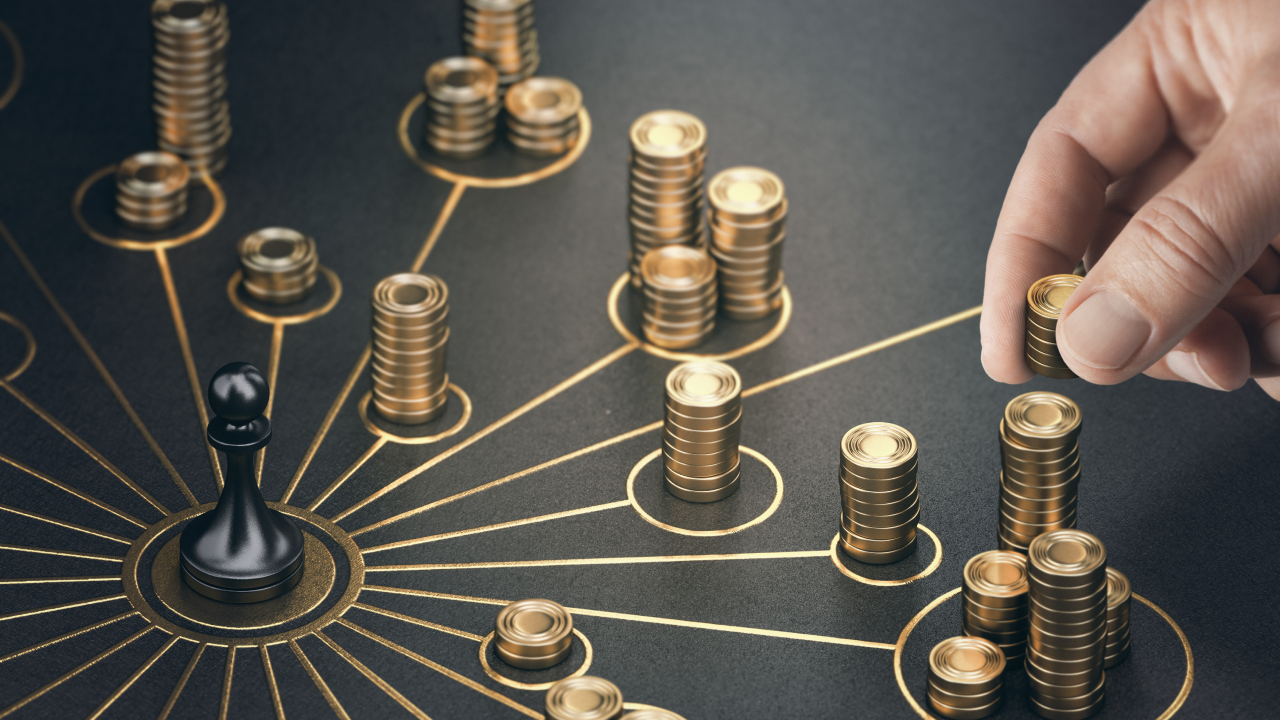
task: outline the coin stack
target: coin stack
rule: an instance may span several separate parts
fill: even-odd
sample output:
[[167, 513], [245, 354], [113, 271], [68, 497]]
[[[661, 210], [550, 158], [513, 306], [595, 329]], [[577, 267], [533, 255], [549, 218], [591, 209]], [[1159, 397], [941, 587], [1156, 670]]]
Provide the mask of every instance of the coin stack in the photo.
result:
[[623, 720], [686, 720], [683, 716], [668, 710], [654, 707], [649, 707], [632, 711], [623, 716]]
[[553, 684], [548, 690], [545, 697], [545, 709], [548, 720], [617, 720], [623, 716], [623, 698], [620, 689], [612, 683], [599, 677], [585, 675], [565, 678]]
[[402, 273], [383, 279], [373, 290], [372, 355], [373, 402], [380, 416], [392, 422], [409, 425], [425, 423], [443, 414], [446, 406], [448, 381], [445, 365], [448, 337], [448, 289], [443, 281], [432, 275]]
[[496, 69], [499, 75], [500, 94], [504, 93], [508, 87], [533, 75], [540, 61], [536, 30], [534, 26], [534, 6], [532, 0], [465, 0], [463, 12], [464, 16], [463, 37], [466, 55], [483, 58]]
[[578, 114], [582, 106], [582, 96], [578, 87], [570, 81], [556, 77], [532, 77], [510, 86], [504, 98], [506, 116], [507, 138], [519, 153], [537, 157], [560, 155], [568, 151], [578, 140], [580, 129]]
[[783, 278], [781, 263], [788, 203], [782, 181], [772, 172], [754, 167], [735, 167], [714, 175], [707, 188], [709, 226], [711, 230], [711, 252], [718, 263], [721, 302], [724, 313], [734, 320], [753, 320], [765, 317], [780, 307]]
[[649, 251], [664, 245], [683, 245], [706, 247], [703, 225], [703, 183], [706, 154], [706, 126], [697, 118], [681, 111], [659, 110], [642, 115], [630, 127], [630, 188], [628, 213], [631, 242], [629, 264], [632, 287], [642, 288], [641, 261]]
[[1026, 557], [1018, 552], [994, 550], [977, 554], [965, 564], [963, 575], [963, 598], [964, 612], [961, 626], [966, 635], [984, 638], [999, 646], [1007, 661], [1012, 662], [1022, 659], [1025, 653], [1028, 622], [1028, 574]]
[[527, 599], [510, 603], [500, 610], [495, 621], [495, 652], [506, 664], [529, 670], [549, 668], [561, 662], [568, 657], [571, 649], [573, 624], [571, 615], [564, 607], [550, 600], [538, 599]]
[[1059, 379], [1071, 379], [1077, 377], [1067, 366], [1058, 349], [1056, 342], [1056, 327], [1061, 311], [1068, 299], [1083, 279], [1081, 275], [1064, 274], [1048, 276], [1037, 281], [1028, 289], [1025, 328], [1025, 357], [1029, 368], [1043, 376]]
[[1033, 541], [1028, 551], [1030, 611], [1027, 653], [1024, 664], [1027, 672], [1033, 709], [1042, 717], [1054, 719], [1086, 718], [1097, 712], [1104, 702], [1105, 673], [1104, 669], [1107, 629], [1107, 580], [1105, 547], [1097, 538], [1083, 531], [1068, 529], [1044, 533]]
[[987, 640], [976, 637], [952, 637], [937, 643], [930, 653], [927, 694], [931, 707], [943, 717], [967, 720], [987, 717], [998, 710], [1003, 699], [1003, 683], [1006, 660], [999, 647]]
[[907, 557], [915, 551], [920, 506], [917, 480], [918, 450], [914, 436], [904, 428], [890, 423], [872, 422], [854, 427], [845, 434], [841, 442], [840, 486], [842, 503], [840, 545], [847, 554], [860, 561], [875, 564], [891, 563]]
[[1130, 633], [1129, 618], [1132, 592], [1130, 582], [1124, 574], [1108, 566], [1106, 571], [1107, 579], [1107, 634], [1104, 664], [1108, 669], [1123, 662], [1128, 656], [1130, 651]]
[[116, 214], [123, 223], [138, 230], [157, 231], [172, 227], [182, 220], [188, 210], [188, 186], [190, 171], [179, 157], [169, 152], [149, 151], [132, 155], [120, 164], [116, 173]]
[[714, 329], [717, 304], [716, 264], [704, 250], [683, 246], [665, 246], [649, 251], [642, 260], [641, 271], [643, 282], [644, 310], [643, 330], [646, 338], [652, 344], [669, 349], [681, 349], [693, 347], [701, 343]]
[[1033, 539], [1043, 532], [1076, 526], [1077, 490], [1080, 478], [1080, 459], [1078, 439], [1081, 427], [1081, 410], [1073, 401], [1059, 394], [1047, 392], [1032, 392], [1015, 397], [1006, 407], [1000, 426], [1000, 441], [1003, 467], [1000, 484], [1000, 515], [998, 535], [1000, 549], [1025, 552]]
[[243, 237], [237, 246], [243, 277], [242, 286], [249, 295], [260, 302], [282, 305], [301, 301], [310, 295], [317, 281], [318, 259], [315, 242], [312, 238], [292, 229], [279, 227], [270, 227], [258, 230]]
[[665, 416], [663, 438], [664, 475], [667, 490], [677, 497], [690, 502], [713, 502], [730, 496], [738, 489], [740, 478], [739, 438], [742, 412], [741, 403], [741, 378], [731, 366], [716, 362], [692, 362], [679, 365], [670, 372], [665, 383]]
[[222, 170], [227, 160], [226, 146], [231, 134], [228, 102], [225, 98], [227, 89], [225, 51], [229, 36], [226, 5], [220, 0], [154, 0], [151, 10], [154, 39], [153, 72], [153, 108], [156, 115], [159, 148], [182, 157], [192, 169], [215, 174]]
[[427, 111], [424, 138], [436, 153], [446, 157], [465, 159], [480, 155], [494, 141], [499, 110], [497, 72], [483, 59], [472, 57], [450, 57], [438, 61], [429, 66], [424, 76]]

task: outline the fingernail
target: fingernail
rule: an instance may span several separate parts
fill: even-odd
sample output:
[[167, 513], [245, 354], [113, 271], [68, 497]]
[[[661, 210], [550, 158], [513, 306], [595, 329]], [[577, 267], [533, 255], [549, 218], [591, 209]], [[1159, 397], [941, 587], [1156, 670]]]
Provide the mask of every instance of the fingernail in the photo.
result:
[[1221, 391], [1227, 390], [1212, 380], [1204, 370], [1196, 353], [1181, 351], [1171, 351], [1166, 356], [1166, 364], [1173, 373], [1185, 381], [1199, 385], [1204, 387]]
[[1266, 356], [1273, 363], [1280, 364], [1280, 320], [1276, 320], [1265, 327], [1262, 333], [1263, 349]]
[[1085, 364], [1098, 369], [1116, 369], [1124, 367], [1145, 344], [1152, 332], [1151, 324], [1122, 294], [1103, 290], [1092, 294], [1062, 322], [1059, 331], [1066, 330], [1059, 342], [1064, 342], [1074, 357]]

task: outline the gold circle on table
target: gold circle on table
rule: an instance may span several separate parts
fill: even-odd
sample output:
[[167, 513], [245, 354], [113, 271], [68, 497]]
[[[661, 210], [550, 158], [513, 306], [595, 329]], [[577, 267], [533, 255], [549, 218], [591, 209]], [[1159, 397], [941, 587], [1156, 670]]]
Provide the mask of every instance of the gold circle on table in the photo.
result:
[[581, 156], [591, 138], [591, 121], [585, 107], [580, 108], [577, 114], [579, 123], [579, 136], [567, 152], [554, 162], [540, 169], [519, 175], [506, 177], [488, 178], [466, 175], [450, 171], [429, 162], [420, 155], [409, 134], [408, 127], [412, 115], [426, 100], [425, 94], [420, 92], [411, 99], [402, 112], [398, 124], [397, 133], [402, 149], [411, 160], [425, 171], [446, 181], [471, 187], [492, 189], [516, 187], [530, 184], [554, 175], [569, 167]]
[[36, 341], [28, 327], [21, 321], [8, 313], [0, 312], [0, 321], [10, 325], [19, 331], [23, 336], [26, 344], [26, 348], [23, 358], [16, 367], [3, 376], [4, 381], [11, 382], [20, 376], [32, 364], [36, 351]]
[[684, 717], [670, 710], [656, 706], [649, 705], [641, 703], [627, 702], [623, 702], [623, 709], [630, 711], [649, 710], [667, 713], [681, 720], [685, 720]]
[[[901, 692], [918, 716], [927, 720], [934, 720], [933, 716], [920, 706], [906, 685], [902, 669], [902, 657], [906, 643], [911, 632], [928, 614], [944, 602], [962, 591], [963, 587], [958, 587], [945, 593], [930, 603], [912, 618], [902, 631], [895, 645], [893, 662], [896, 680]], [[1150, 608], [1168, 623], [1178, 637], [1183, 647], [1186, 660], [1186, 671], [1181, 688], [1171, 704], [1157, 716], [1156, 720], [1168, 720], [1182, 707], [1192, 688], [1194, 677], [1194, 658], [1188, 639], [1178, 624], [1164, 611], [1146, 598], [1134, 593], [1132, 597]]]
[[933, 542], [935, 549], [934, 557], [930, 564], [921, 572], [906, 578], [895, 580], [881, 580], [864, 577], [848, 569], [839, 557], [838, 542], [840, 537], [839, 532], [834, 536], [830, 546], [830, 556], [833, 563], [840, 572], [849, 578], [868, 585], [886, 587], [903, 586], [924, 578], [935, 572], [940, 565], [943, 554], [941, 542], [935, 533], [922, 524], [918, 524], [917, 529], [924, 532]]
[[463, 408], [461, 417], [454, 425], [442, 432], [434, 435], [420, 437], [400, 436], [385, 430], [373, 423], [368, 414], [368, 406], [372, 397], [372, 391], [367, 391], [357, 404], [357, 408], [360, 419], [370, 433], [394, 443], [406, 445], [420, 445], [434, 443], [452, 436], [458, 433], [465, 427], [472, 415], [472, 404], [468, 394], [455, 384], [450, 383], [447, 388], [462, 402]]
[[787, 327], [792, 313], [792, 301], [788, 288], [784, 285], [781, 291], [782, 304], [774, 327], [767, 333], [754, 341], [734, 350], [719, 354], [704, 354], [677, 352], [661, 348], [641, 340], [622, 322], [618, 309], [618, 303], [622, 290], [629, 285], [629, 273], [623, 273], [611, 288], [607, 302], [609, 319], [615, 329], [627, 342], [637, 345], [645, 352], [658, 357], [679, 362], [698, 361], [725, 361], [738, 358], [767, 346], [776, 340]]
[[[555, 682], [537, 683], [523, 683], [507, 678], [496, 671], [490, 664], [487, 658], [487, 650], [495, 636], [495, 632], [491, 632], [482, 639], [479, 650], [479, 659], [485, 673], [494, 680], [509, 687], [525, 690], [540, 691], [549, 689]], [[565, 677], [579, 677], [585, 675], [593, 660], [594, 653], [592, 645], [585, 635], [575, 628], [572, 633], [582, 642], [585, 652], [585, 658], [583, 664], [571, 674]]]
[[298, 314], [278, 316], [259, 311], [249, 306], [240, 295], [239, 290], [243, 277], [243, 269], [237, 269], [228, 282], [227, 289], [228, 298], [234, 307], [245, 316], [266, 324], [298, 325], [328, 314], [336, 305], [342, 294], [342, 284], [335, 272], [322, 265], [317, 268], [325, 278], [330, 288], [331, 296], [325, 304], [308, 312]]
[[743, 524], [730, 528], [718, 530], [689, 530], [664, 523], [649, 515], [640, 505], [636, 497], [634, 486], [637, 477], [642, 469], [661, 454], [662, 449], [656, 449], [644, 457], [634, 466], [629, 475], [626, 488], [629, 501], [634, 510], [647, 522], [661, 529], [677, 534], [695, 537], [715, 537], [736, 533], [761, 523], [774, 514], [782, 502], [784, 491], [784, 481], [778, 469], [769, 459], [759, 452], [744, 446], [739, 446], [740, 452], [752, 456], [766, 466], [772, 473], [776, 479], [775, 493], [772, 503], [762, 514]]
[[10, 46], [11, 53], [13, 60], [13, 66], [9, 82], [3, 94], [0, 94], [0, 110], [8, 105], [16, 94], [22, 82], [24, 66], [24, 55], [20, 44], [16, 36], [8, 25], [0, 20], [0, 35], [4, 36]]
[[117, 165], [111, 165], [97, 171], [84, 180], [77, 189], [73, 197], [72, 208], [73, 217], [81, 229], [94, 240], [115, 248], [137, 251], [149, 251], [174, 248], [188, 243], [207, 235], [220, 221], [226, 209], [226, 200], [219, 184], [208, 173], [200, 172], [195, 175], [208, 189], [213, 199], [213, 208], [208, 217], [201, 225], [190, 231], [179, 236], [154, 240], [140, 240], [112, 237], [99, 232], [92, 227], [83, 216], [81, 208], [85, 196], [89, 188], [104, 177], [111, 175], [117, 170]]

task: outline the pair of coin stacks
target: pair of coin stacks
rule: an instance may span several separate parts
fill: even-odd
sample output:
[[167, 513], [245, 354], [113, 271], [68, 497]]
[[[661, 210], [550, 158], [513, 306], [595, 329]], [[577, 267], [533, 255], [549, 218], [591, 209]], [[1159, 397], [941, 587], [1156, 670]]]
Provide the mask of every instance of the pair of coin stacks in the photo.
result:
[[716, 263], [704, 250], [685, 246], [663, 246], [647, 252], [641, 263], [641, 273], [643, 281], [643, 332], [649, 342], [660, 347], [670, 349], [683, 349], [699, 345], [714, 329], [717, 309]]
[[963, 636], [949, 638], [936, 644], [930, 653], [927, 693], [930, 706], [943, 717], [959, 720], [972, 720], [989, 716], [1001, 707], [1003, 696], [1003, 684], [1006, 660], [999, 647], [984, 638]]
[[553, 684], [548, 690], [545, 697], [545, 710], [548, 720], [617, 720], [623, 716], [623, 697], [619, 688], [607, 680], [595, 676], [583, 675], [563, 679]]
[[386, 278], [375, 286], [372, 298], [372, 359], [373, 403], [379, 414], [391, 422], [408, 425], [422, 424], [440, 416], [446, 408], [448, 381], [445, 365], [448, 339], [448, 289], [444, 282], [433, 275], [402, 273]]
[[1000, 443], [1002, 454], [1002, 471], [1000, 483], [1000, 514], [998, 536], [1000, 549], [1025, 552], [1033, 539], [1042, 533], [1059, 529], [1077, 527], [1077, 493], [1081, 472], [1078, 440], [1082, 424], [1080, 407], [1064, 396], [1049, 392], [1032, 392], [1015, 397], [1006, 407], [1000, 426]]
[[295, 230], [281, 227], [271, 227], [258, 230], [243, 237], [236, 246], [243, 274], [242, 288], [254, 299], [268, 304], [283, 305], [299, 302], [310, 295], [316, 283], [318, 272], [318, 257], [314, 239]]
[[1038, 374], [1055, 379], [1071, 379], [1077, 377], [1068, 367], [1061, 355], [1056, 342], [1056, 326], [1062, 309], [1071, 295], [1083, 279], [1083, 275], [1069, 274], [1047, 276], [1035, 282], [1028, 291], [1025, 326], [1025, 357], [1028, 367]]
[[562, 662], [571, 653], [573, 624], [571, 614], [562, 606], [550, 600], [538, 599], [527, 599], [510, 603], [500, 610], [495, 619], [495, 653], [507, 664], [527, 670], [545, 669]]
[[465, 0], [463, 10], [463, 40], [466, 55], [482, 58], [495, 68], [499, 75], [500, 95], [510, 86], [533, 75], [540, 62], [537, 34], [534, 25], [534, 6], [532, 0]]
[[153, 66], [153, 108], [156, 118], [159, 149], [178, 154], [194, 169], [216, 174], [226, 165], [226, 146], [231, 134], [227, 88], [225, 50], [230, 36], [226, 5], [220, 0], [155, 0], [151, 9], [154, 43]]
[[1124, 574], [1108, 566], [1107, 571], [1107, 634], [1104, 666], [1108, 669], [1123, 662], [1128, 656], [1130, 651], [1130, 626], [1131, 584]]
[[456, 159], [474, 158], [484, 152], [494, 141], [500, 106], [498, 94], [498, 75], [495, 69], [483, 59], [474, 57], [449, 57], [433, 63], [424, 74], [424, 82], [427, 110], [424, 139], [437, 154]]
[[630, 127], [630, 172], [628, 217], [630, 232], [629, 270], [632, 286], [639, 290], [642, 286], [641, 261], [651, 250], [668, 245], [685, 245], [703, 248], [706, 244], [703, 224], [704, 192], [703, 188], [707, 131], [705, 125], [693, 115], [676, 110], [659, 110], [642, 115]]
[[116, 173], [116, 215], [126, 226], [145, 231], [158, 231], [177, 225], [184, 217], [188, 208], [188, 187], [190, 171], [181, 158], [171, 153], [162, 151], [149, 151], [135, 154], [124, 160], [118, 167]]
[[740, 462], [739, 441], [742, 412], [741, 399], [742, 379], [732, 367], [719, 362], [692, 362], [679, 365], [670, 372], [665, 383], [665, 415], [663, 435], [663, 451], [665, 486], [672, 495], [690, 502], [712, 502], [729, 497], [738, 489], [740, 482]]
[[1106, 554], [1103, 544], [1091, 534], [1073, 529], [1051, 531], [1039, 536], [1030, 545], [1028, 555], [1030, 611], [1027, 652], [1024, 664], [1027, 671], [1033, 710], [1043, 717], [1053, 720], [1067, 720], [1090, 717], [1100, 709], [1104, 701], [1105, 675], [1104, 669], [1108, 604]]
[[1028, 573], [1026, 557], [1018, 552], [994, 550], [977, 554], [966, 563], [963, 573], [963, 606], [962, 629], [966, 635], [984, 638], [999, 646], [1007, 661], [1012, 662], [1022, 659], [1025, 654], [1027, 630], [1029, 620]]
[[508, 140], [519, 153], [537, 157], [561, 155], [575, 145], [580, 133], [579, 111], [582, 107], [582, 93], [574, 83], [559, 77], [531, 77], [509, 87], [504, 99]]
[[708, 222], [711, 233], [711, 252], [718, 264], [721, 304], [724, 314], [735, 320], [753, 320], [765, 317], [780, 307], [783, 282], [782, 255], [788, 206], [783, 183], [774, 173], [756, 167], [736, 167], [717, 173], [707, 186]]
[[915, 551], [920, 507], [917, 478], [918, 449], [915, 437], [904, 428], [890, 423], [872, 422], [853, 427], [842, 437], [839, 476], [841, 496], [841, 518], [840, 545], [844, 552], [861, 562], [879, 564], [895, 562], [909, 556]]

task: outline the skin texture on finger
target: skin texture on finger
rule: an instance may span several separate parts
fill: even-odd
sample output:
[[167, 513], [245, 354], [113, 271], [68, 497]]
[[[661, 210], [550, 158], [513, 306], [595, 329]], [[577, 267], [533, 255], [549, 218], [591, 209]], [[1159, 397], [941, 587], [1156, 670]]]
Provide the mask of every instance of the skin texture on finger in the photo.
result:
[[1084, 259], [1087, 268], [1092, 268], [1140, 208], [1176, 178], [1194, 159], [1194, 155], [1177, 138], [1171, 138], [1155, 155], [1129, 175], [1115, 182], [1108, 188], [1106, 204]]
[[1245, 331], [1233, 316], [1221, 308], [1215, 308], [1167, 354], [1148, 369], [1146, 374], [1160, 379], [1185, 381], [1220, 391], [1236, 390], [1249, 380], [1251, 364], [1250, 350]]

